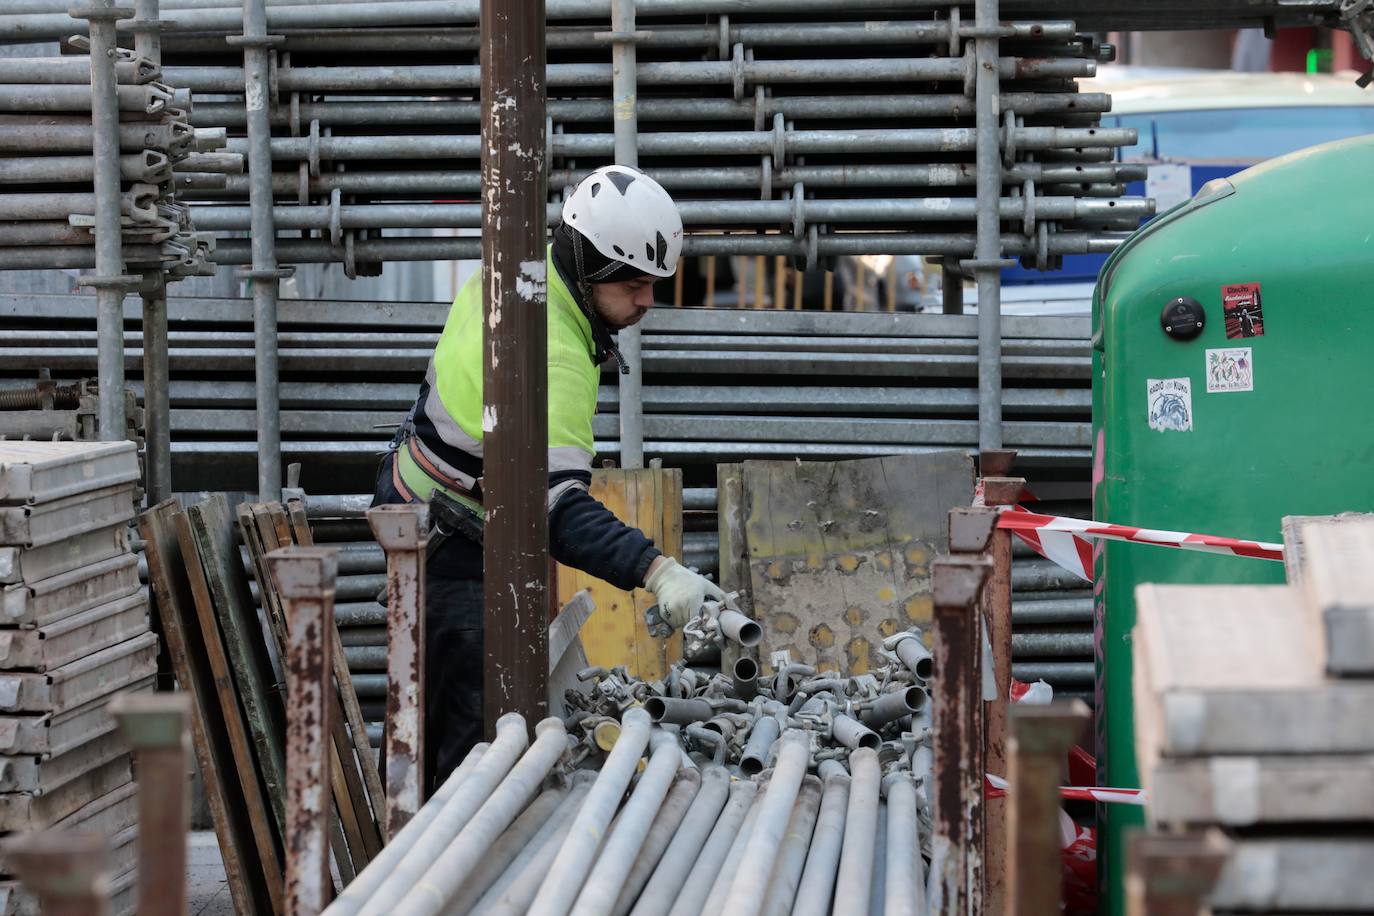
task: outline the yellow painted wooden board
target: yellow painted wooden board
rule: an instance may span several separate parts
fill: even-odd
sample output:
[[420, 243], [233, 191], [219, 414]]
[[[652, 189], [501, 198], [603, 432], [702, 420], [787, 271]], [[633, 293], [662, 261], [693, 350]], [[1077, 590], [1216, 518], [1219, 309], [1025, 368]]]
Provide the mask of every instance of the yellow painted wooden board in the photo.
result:
[[971, 459], [962, 451], [939, 452], [837, 462], [762, 461], [743, 464], [743, 502], [753, 615], [763, 626], [765, 636], [758, 650], [765, 670], [771, 669], [771, 653], [786, 650], [791, 661], [849, 675], [866, 673], [880, 661], [876, 654], [883, 638], [913, 624], [927, 625], [931, 618], [931, 561], [948, 547], [948, 510], [967, 504], [972, 497], [973, 477]]
[[[631, 674], [649, 681], [665, 677], [670, 665], [681, 657], [681, 635], [676, 633], [667, 642], [649, 635], [642, 614], [653, 602], [652, 594], [640, 588], [629, 593], [580, 571], [561, 565], [557, 566], [557, 586], [560, 606], [569, 602], [582, 588], [590, 589], [596, 608], [580, 633], [589, 664], [604, 667], [625, 666]], [[628, 525], [642, 530], [667, 555], [682, 560], [682, 486], [680, 469], [650, 468], [642, 469], [606, 469], [594, 471], [590, 493]]]

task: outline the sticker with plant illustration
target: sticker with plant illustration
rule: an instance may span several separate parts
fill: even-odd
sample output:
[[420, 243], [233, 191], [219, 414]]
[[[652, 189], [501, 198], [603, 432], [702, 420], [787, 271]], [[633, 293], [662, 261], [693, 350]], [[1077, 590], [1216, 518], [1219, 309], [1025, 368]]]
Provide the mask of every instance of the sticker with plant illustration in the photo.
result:
[[1206, 349], [1206, 383], [1208, 393], [1253, 391], [1253, 361], [1251, 348]]
[[1168, 379], [1147, 379], [1148, 409], [1148, 422], [1151, 429], [1163, 431], [1190, 431], [1193, 427], [1193, 416], [1190, 378], [1172, 378]]

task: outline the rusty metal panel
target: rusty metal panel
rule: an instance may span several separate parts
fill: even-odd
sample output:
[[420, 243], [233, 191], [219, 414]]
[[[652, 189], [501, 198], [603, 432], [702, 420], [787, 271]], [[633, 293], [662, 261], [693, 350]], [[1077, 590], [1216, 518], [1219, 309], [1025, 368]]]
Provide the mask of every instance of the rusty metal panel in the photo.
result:
[[[128, 785], [130, 799], [133, 795], [131, 758], [125, 754], [70, 781], [50, 794], [14, 793], [0, 794], [0, 830], [22, 830], [56, 825], [79, 814], [94, 802]], [[122, 829], [135, 821], [131, 803], [126, 822], [100, 827], [87, 827], [84, 822], [103, 812], [93, 812], [90, 818], [80, 818], [81, 829], [86, 832]], [[0, 873], [10, 873], [4, 865], [0, 865]], [[100, 823], [113, 819], [112, 814]]]
[[94, 529], [45, 546], [26, 548], [0, 545], [0, 584], [13, 584], [21, 582], [38, 582], [127, 553], [129, 549], [128, 526], [122, 522], [107, 527]]
[[50, 794], [73, 780], [129, 751], [128, 742], [116, 733], [112, 732], [96, 738], [61, 755], [48, 758], [27, 755], [0, 757], [0, 793], [28, 792], [38, 795]]
[[0, 672], [0, 712], [45, 712], [70, 709], [156, 673], [157, 637], [150, 632], [75, 661], [45, 673]]
[[124, 441], [115, 442], [21, 441], [0, 441], [0, 504], [15, 505], [42, 503], [102, 488], [135, 482], [140, 477], [136, 443]]
[[134, 516], [134, 484], [123, 484], [72, 496], [42, 504], [0, 507], [0, 544], [27, 548], [53, 544], [88, 531], [130, 521]]
[[139, 591], [34, 629], [0, 630], [0, 666], [6, 669], [26, 669], [43, 672], [56, 668], [89, 654], [100, 651], [149, 631], [148, 601], [146, 593]]
[[839, 462], [753, 461], [743, 463], [745, 526], [754, 614], [765, 630], [759, 653], [765, 668], [771, 668], [772, 653], [786, 651], [791, 661], [848, 675], [865, 673], [877, 665], [880, 640], [915, 623], [926, 624], [931, 620], [931, 561], [947, 547], [948, 511], [967, 502], [973, 486], [972, 463], [963, 451], [941, 452]]
[[24, 583], [8, 586], [0, 594], [0, 618], [6, 626], [41, 626], [139, 591], [138, 560], [134, 554], [124, 554], [53, 578], [34, 583]]
[[[114, 730], [115, 724], [105, 707], [111, 697], [103, 695], [75, 708], [39, 716], [29, 715], [0, 716], [0, 754], [58, 755]], [[155, 675], [138, 680], [127, 688], [125, 692], [148, 691], [154, 689]]]

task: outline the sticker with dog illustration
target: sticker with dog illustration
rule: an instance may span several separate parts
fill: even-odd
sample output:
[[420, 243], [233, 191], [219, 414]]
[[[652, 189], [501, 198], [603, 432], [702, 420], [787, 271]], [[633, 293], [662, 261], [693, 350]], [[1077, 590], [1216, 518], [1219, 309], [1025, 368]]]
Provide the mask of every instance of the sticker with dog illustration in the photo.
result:
[[1190, 378], [1185, 378], [1147, 379], [1148, 405], [1148, 421], [1151, 429], [1163, 431], [1190, 431], [1193, 427], [1193, 415]]

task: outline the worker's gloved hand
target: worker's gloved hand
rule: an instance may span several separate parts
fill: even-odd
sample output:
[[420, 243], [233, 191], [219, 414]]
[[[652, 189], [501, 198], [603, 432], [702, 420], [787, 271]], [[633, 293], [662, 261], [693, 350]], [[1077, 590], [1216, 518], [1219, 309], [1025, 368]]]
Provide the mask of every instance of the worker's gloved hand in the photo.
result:
[[704, 600], [708, 597], [723, 601], [726, 595], [721, 588], [698, 573], [683, 566], [672, 558], [664, 555], [646, 579], [645, 587], [655, 595], [663, 619], [675, 629], [680, 630], [700, 611]]

